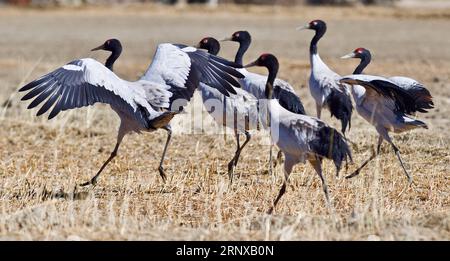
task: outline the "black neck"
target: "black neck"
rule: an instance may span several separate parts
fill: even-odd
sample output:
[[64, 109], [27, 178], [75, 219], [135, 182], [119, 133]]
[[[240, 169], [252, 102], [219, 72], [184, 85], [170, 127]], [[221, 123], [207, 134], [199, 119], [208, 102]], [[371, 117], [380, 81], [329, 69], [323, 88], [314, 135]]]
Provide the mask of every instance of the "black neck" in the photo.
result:
[[268, 66], [269, 73], [266, 84], [265, 89], [265, 94], [267, 99], [273, 99], [273, 88], [275, 79], [277, 75], [278, 69], [278, 65], [274, 64], [275, 65]]
[[249, 40], [243, 40], [238, 43], [240, 43], [239, 48], [236, 54], [235, 59], [235, 63], [236, 63], [242, 66], [243, 64], [243, 57], [245, 53], [248, 49], [250, 45], [251, 41]]
[[317, 54], [317, 44], [321, 37], [325, 34], [325, 30], [319, 29], [318, 28], [315, 32], [315, 34], [311, 41], [310, 46], [310, 54]]
[[113, 71], [113, 66], [115, 62], [119, 57], [121, 53], [121, 51], [117, 50], [113, 50], [111, 54], [107, 59], [105, 65], [106, 67], [112, 71]]
[[362, 74], [363, 71], [367, 66], [370, 62], [371, 60], [371, 56], [369, 55], [371, 54], [362, 56], [361, 60], [359, 64], [354, 71], [353, 74]]

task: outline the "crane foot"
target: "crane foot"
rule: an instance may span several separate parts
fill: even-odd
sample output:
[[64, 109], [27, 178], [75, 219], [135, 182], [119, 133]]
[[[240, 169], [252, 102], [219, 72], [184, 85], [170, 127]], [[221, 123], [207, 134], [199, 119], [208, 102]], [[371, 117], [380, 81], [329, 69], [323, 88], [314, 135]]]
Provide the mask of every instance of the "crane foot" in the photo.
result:
[[348, 179], [352, 178], [360, 174], [360, 171], [358, 170], [349, 175], [344, 178]]
[[96, 178], [92, 178], [90, 181], [80, 184], [81, 187], [84, 187], [90, 185], [95, 186], [97, 183]]
[[163, 167], [161, 165], [159, 168], [159, 173], [163, 181], [163, 183], [166, 183], [166, 175]]
[[235, 163], [234, 165], [234, 159], [230, 161], [228, 165], [228, 176], [230, 181], [230, 185], [232, 183], [234, 172]]

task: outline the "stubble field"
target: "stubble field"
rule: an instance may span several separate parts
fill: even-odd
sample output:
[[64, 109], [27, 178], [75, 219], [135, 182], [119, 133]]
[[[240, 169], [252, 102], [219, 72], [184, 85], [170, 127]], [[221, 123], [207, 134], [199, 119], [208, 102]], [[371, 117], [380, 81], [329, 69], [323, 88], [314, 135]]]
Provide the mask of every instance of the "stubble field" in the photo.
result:
[[[122, 8], [101, 8], [50, 10], [0, 9], [0, 239], [39, 240], [278, 240], [450, 240], [450, 140], [448, 128], [450, 124], [450, 10], [405, 10], [374, 8], [283, 8], [229, 7], [214, 11], [197, 8], [175, 10], [157, 6], [131, 7]], [[225, 37], [238, 30], [249, 30], [254, 40], [244, 60], [248, 62], [263, 52], [273, 52], [280, 60], [280, 76], [294, 85], [309, 114], [315, 115], [314, 104], [307, 85], [309, 70], [308, 46], [313, 32], [296, 32], [295, 27], [317, 18], [328, 22], [328, 32], [319, 44], [319, 53], [329, 66], [342, 75], [351, 73], [357, 62], [338, 59], [358, 47], [365, 47], [371, 50], [374, 59], [365, 72], [378, 75], [404, 75], [417, 79], [428, 87], [434, 97], [435, 109], [429, 113], [417, 115], [429, 125], [429, 130], [418, 130], [393, 136], [416, 183], [404, 191], [407, 181], [390, 147], [384, 142], [381, 156], [368, 165], [359, 177], [348, 180], [334, 176], [334, 167], [328, 160], [324, 165], [324, 173], [330, 189], [332, 206], [326, 207], [319, 179], [309, 165], [297, 165], [292, 173], [287, 192], [271, 217], [265, 214], [283, 181], [282, 167], [277, 167], [273, 176], [268, 174], [268, 158], [267, 133], [253, 133], [253, 138], [244, 151], [236, 171], [235, 183], [228, 187], [227, 164], [235, 149], [233, 136], [208, 132], [204, 134], [188, 125], [193, 112], [203, 114], [205, 130], [215, 125], [202, 108], [200, 96], [196, 94], [186, 114], [177, 116], [173, 123], [175, 131], [165, 164], [169, 180], [163, 185], [157, 170], [166, 136], [165, 131], [126, 136], [118, 156], [106, 169], [95, 187], [82, 188], [75, 186], [93, 176], [114, 147], [119, 118], [108, 106], [98, 104], [92, 107], [62, 113], [50, 121], [27, 109], [17, 90], [25, 83], [76, 58], [93, 57], [103, 62], [108, 54], [88, 52], [111, 37], [121, 39], [124, 51], [114, 67], [119, 76], [129, 80], [137, 79], [150, 63], [156, 44], [163, 42], [195, 44], [204, 36]], [[348, 174], [369, 156], [377, 138], [375, 130], [355, 113], [348, 137], [355, 143], [352, 147], [355, 164], [349, 166]], [[236, 43], [223, 43], [221, 56], [232, 59], [237, 47]], [[324, 112], [324, 120], [339, 129], [340, 124]]]

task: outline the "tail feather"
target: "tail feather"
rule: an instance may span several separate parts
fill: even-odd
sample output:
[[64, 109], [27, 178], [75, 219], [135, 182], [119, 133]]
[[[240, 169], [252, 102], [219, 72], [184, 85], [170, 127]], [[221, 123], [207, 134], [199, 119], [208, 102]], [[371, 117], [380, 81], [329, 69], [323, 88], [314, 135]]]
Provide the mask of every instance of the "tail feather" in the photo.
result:
[[351, 151], [344, 137], [336, 130], [328, 126], [322, 126], [316, 134], [316, 138], [309, 143], [312, 150], [318, 155], [333, 160], [335, 166], [338, 174], [342, 166], [342, 162], [345, 161], [349, 158], [351, 162], [353, 161]]
[[334, 89], [333, 88], [326, 101], [326, 104], [331, 112], [331, 116], [333, 116], [340, 120], [342, 128], [341, 130], [345, 135], [346, 128], [351, 129], [351, 118], [353, 110], [353, 106], [350, 97], [344, 92]]

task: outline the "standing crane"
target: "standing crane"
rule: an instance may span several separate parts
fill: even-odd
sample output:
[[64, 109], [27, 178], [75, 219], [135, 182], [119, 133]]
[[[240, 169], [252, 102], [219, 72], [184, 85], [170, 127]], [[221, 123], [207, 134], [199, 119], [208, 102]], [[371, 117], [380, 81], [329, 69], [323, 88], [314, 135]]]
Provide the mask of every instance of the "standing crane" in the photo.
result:
[[[228, 175], [231, 183], [233, 179], [234, 169], [238, 162], [241, 153], [243, 149], [251, 139], [250, 129], [258, 128], [258, 100], [251, 94], [242, 89], [236, 89], [236, 94], [226, 97], [216, 89], [200, 82], [199, 88], [198, 88], [201, 93], [203, 102], [208, 112], [219, 125], [233, 129], [236, 139], [236, 149], [235, 154], [228, 164]], [[211, 55], [217, 55], [220, 50], [220, 44], [214, 37], [204, 37], [195, 47], [207, 50]], [[245, 135], [246, 139], [242, 146], [240, 144], [240, 135], [241, 133]], [[222, 109], [216, 108], [220, 106]]]
[[267, 100], [267, 106], [266, 115], [261, 116], [262, 119], [268, 119], [272, 142], [275, 143], [285, 156], [284, 169], [285, 179], [280, 191], [268, 213], [271, 214], [279, 201], [286, 191], [287, 182], [294, 165], [298, 163], [303, 163], [308, 160], [318, 175], [321, 181], [326, 200], [329, 204], [329, 194], [326, 182], [322, 174], [322, 161], [324, 157], [333, 160], [336, 170], [336, 175], [338, 175], [342, 165], [342, 162], [348, 158], [352, 161], [350, 149], [344, 138], [339, 132], [322, 121], [316, 118], [305, 115], [293, 113], [284, 108], [273, 96], [273, 86], [279, 67], [277, 58], [271, 54], [262, 54], [257, 60], [245, 66], [245, 68], [256, 66], [263, 66], [267, 68], [269, 73], [267, 78], [265, 90]]
[[405, 167], [398, 148], [393, 142], [388, 132], [402, 133], [417, 128], [428, 128], [424, 122], [408, 116], [416, 112], [426, 112], [434, 107], [431, 94], [422, 84], [411, 78], [398, 76], [389, 78], [362, 74], [364, 69], [370, 62], [371, 58], [371, 54], [369, 50], [362, 48], [357, 48], [353, 52], [340, 58], [356, 58], [361, 60], [352, 75], [343, 77], [340, 82], [352, 85], [351, 92], [354, 99], [357, 112], [367, 121], [375, 127], [379, 135], [377, 146], [377, 150], [373, 152], [369, 159], [364, 162], [360, 167], [346, 178], [350, 178], [358, 175], [365, 166], [380, 153], [381, 145], [384, 139], [391, 145], [408, 180], [408, 185], [412, 184], [412, 177], [408, 172]]
[[233, 86], [239, 87], [239, 83], [232, 77], [240, 78], [244, 76], [233, 68], [240, 67], [234, 63], [185, 45], [165, 43], [158, 46], [152, 62], [145, 73], [139, 80], [132, 82], [121, 79], [112, 71], [114, 63], [120, 55], [122, 50], [120, 42], [115, 39], [110, 39], [100, 46], [92, 50], [104, 50], [112, 52], [104, 65], [91, 58], [86, 58], [75, 60], [23, 86], [19, 91], [29, 91], [21, 100], [35, 99], [29, 104], [28, 109], [34, 108], [46, 100], [38, 111], [37, 116], [43, 114], [53, 107], [47, 119], [52, 119], [61, 111], [93, 105], [98, 102], [109, 104], [121, 119], [115, 147], [110, 156], [91, 180], [80, 185], [95, 185], [98, 177], [107, 165], [117, 154], [120, 145], [125, 135], [132, 132], [152, 132], [161, 128], [167, 131], [168, 135], [159, 168], [160, 177], [165, 181], [166, 175], [162, 166], [171, 136], [170, 121], [183, 105], [187, 104], [200, 82], [217, 89], [225, 95], [235, 92]]
[[351, 125], [351, 119], [353, 108], [349, 91], [345, 88], [341, 88], [339, 82], [340, 76], [329, 68], [321, 59], [318, 53], [317, 46], [318, 42], [325, 33], [327, 28], [325, 22], [321, 20], [314, 20], [303, 26], [297, 28], [297, 30], [309, 29], [315, 31], [315, 34], [310, 43], [310, 54], [311, 74], [309, 80], [310, 91], [316, 103], [316, 110], [317, 116], [320, 120], [322, 108], [326, 106], [332, 115], [341, 121], [341, 130], [344, 135], [348, 125], [349, 130]]

